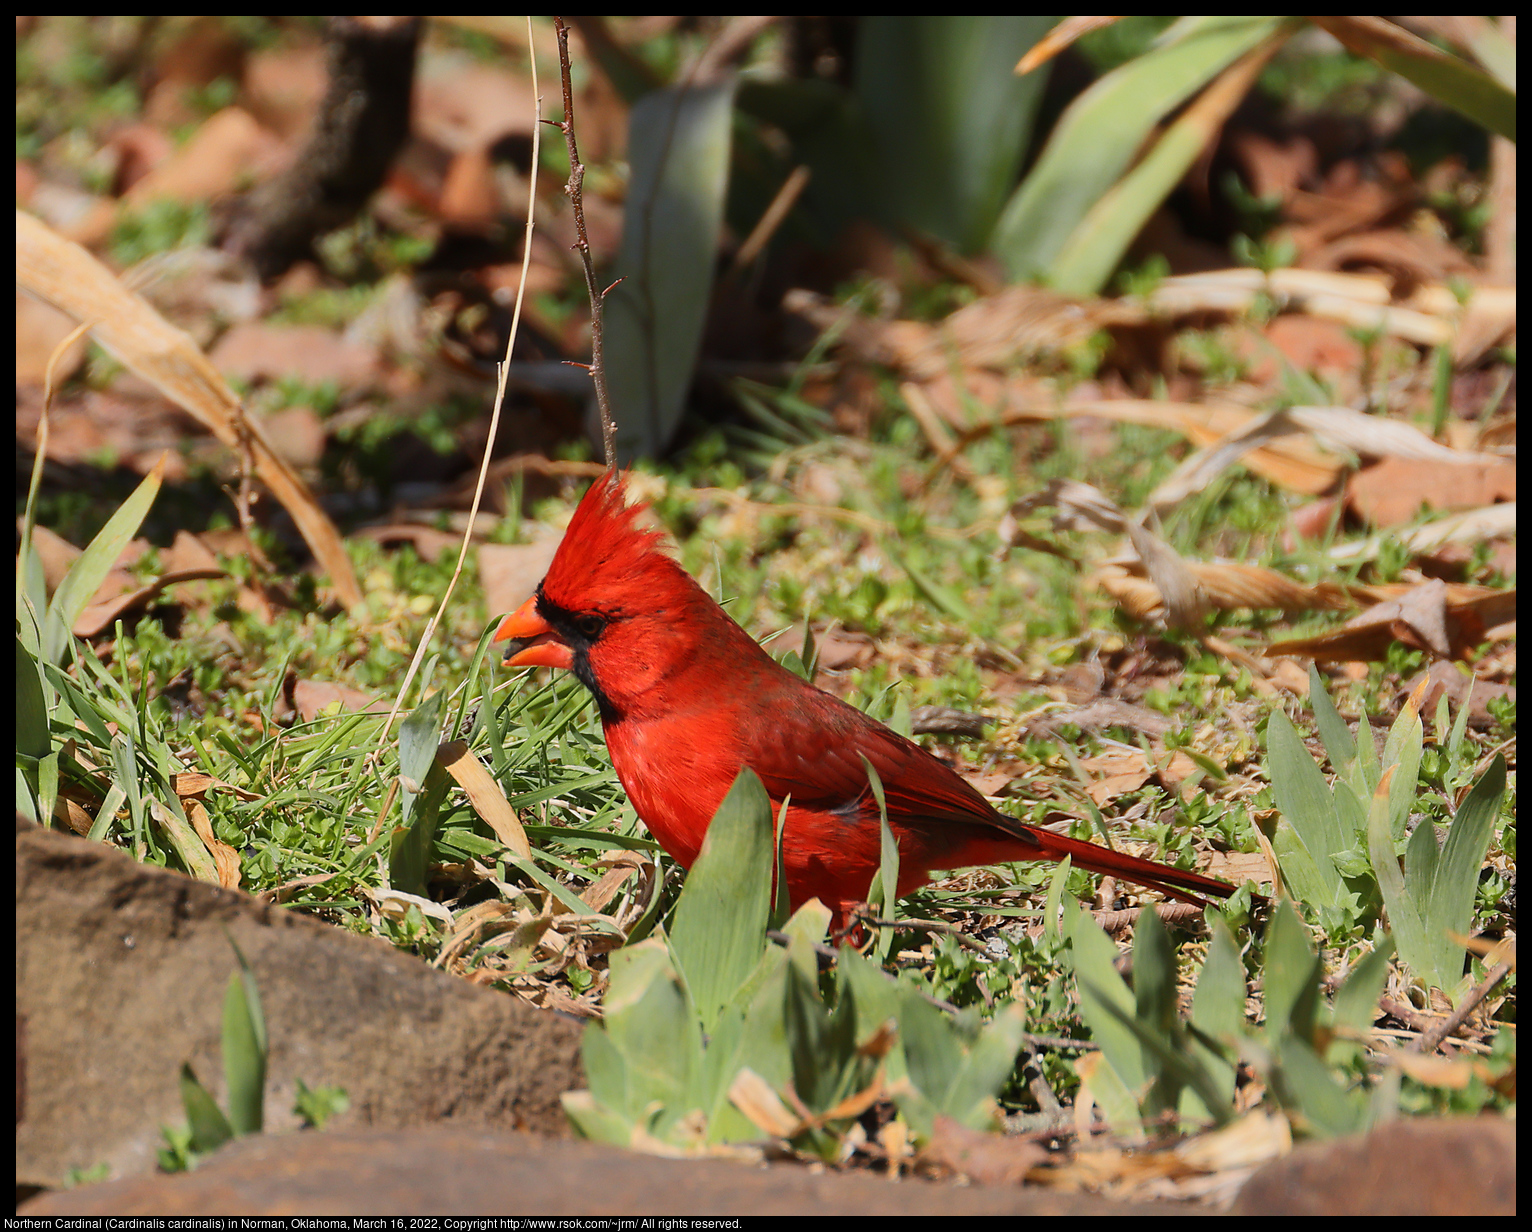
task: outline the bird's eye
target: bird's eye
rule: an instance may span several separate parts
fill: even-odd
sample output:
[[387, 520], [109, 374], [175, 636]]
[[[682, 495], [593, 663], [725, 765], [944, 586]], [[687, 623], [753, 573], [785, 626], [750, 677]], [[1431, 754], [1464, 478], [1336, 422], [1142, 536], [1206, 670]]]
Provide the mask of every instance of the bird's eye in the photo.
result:
[[593, 614], [583, 614], [576, 618], [575, 623], [576, 627], [581, 634], [588, 638], [594, 638], [602, 632], [605, 622], [601, 617]]

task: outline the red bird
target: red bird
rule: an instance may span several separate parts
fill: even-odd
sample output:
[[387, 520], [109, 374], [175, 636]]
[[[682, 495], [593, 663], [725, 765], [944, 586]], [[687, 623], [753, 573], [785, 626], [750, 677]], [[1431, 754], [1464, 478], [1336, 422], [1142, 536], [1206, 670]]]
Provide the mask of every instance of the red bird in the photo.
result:
[[782, 845], [789, 895], [794, 908], [817, 896], [843, 923], [852, 907], [864, 901], [880, 864], [880, 821], [861, 758], [875, 767], [884, 787], [888, 820], [900, 851], [899, 896], [929, 881], [931, 870], [1071, 856], [1077, 866], [1151, 887], [1198, 905], [1197, 892], [1226, 898], [1234, 889], [1223, 882], [1026, 825], [998, 811], [947, 765], [919, 746], [779, 665], [657, 544], [661, 534], [635, 525], [641, 506], [625, 507], [622, 478], [609, 469], [586, 493], [535, 596], [500, 623], [493, 640], [511, 640], [506, 665], [569, 668], [596, 697], [613, 766], [637, 813], [661, 846], [685, 868], [694, 864], [715, 811], [744, 765], [758, 773], [775, 808], [790, 796]]

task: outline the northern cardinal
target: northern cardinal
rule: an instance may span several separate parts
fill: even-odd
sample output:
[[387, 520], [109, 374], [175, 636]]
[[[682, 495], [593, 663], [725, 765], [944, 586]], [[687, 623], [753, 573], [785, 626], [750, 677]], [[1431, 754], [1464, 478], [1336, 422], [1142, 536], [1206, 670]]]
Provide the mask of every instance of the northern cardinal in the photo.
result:
[[1073, 859], [1076, 866], [1155, 888], [1199, 905], [1198, 893], [1226, 897], [1234, 889], [1223, 882], [1026, 825], [996, 810], [952, 769], [924, 749], [777, 663], [657, 544], [661, 534], [635, 524], [641, 506], [626, 507], [622, 477], [609, 469], [584, 496], [536, 594], [497, 626], [494, 641], [513, 640], [504, 662], [512, 666], [542, 665], [572, 670], [596, 698], [613, 766], [637, 813], [663, 848], [684, 867], [692, 866], [714, 813], [744, 765], [758, 773], [776, 810], [790, 797], [781, 849], [793, 908], [817, 896], [841, 922], [865, 899], [880, 864], [880, 820], [862, 758], [873, 764], [884, 787], [888, 820], [900, 850], [899, 896], [930, 880], [930, 871], [1021, 860]]

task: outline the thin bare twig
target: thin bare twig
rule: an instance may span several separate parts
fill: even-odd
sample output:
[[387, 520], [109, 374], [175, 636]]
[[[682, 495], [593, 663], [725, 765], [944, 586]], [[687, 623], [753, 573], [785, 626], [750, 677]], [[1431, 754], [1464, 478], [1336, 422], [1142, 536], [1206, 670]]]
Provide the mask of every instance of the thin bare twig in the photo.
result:
[[602, 431], [604, 455], [609, 467], [617, 464], [615, 431], [606, 384], [603, 357], [602, 299], [604, 294], [597, 287], [583, 209], [583, 180], [585, 168], [579, 159], [573, 121], [573, 104], [568, 39], [569, 30], [562, 17], [555, 16], [554, 21], [558, 42], [564, 113], [564, 119], [558, 123], [565, 137], [571, 172], [565, 189], [571, 200], [577, 235], [576, 249], [580, 256], [585, 274], [591, 309], [592, 357], [590, 370], [594, 384]]
[[1484, 980], [1470, 992], [1452, 1013], [1427, 1030], [1419, 1040], [1419, 1051], [1427, 1054], [1434, 1053], [1448, 1037], [1460, 1027], [1469, 1015], [1512, 970], [1511, 963], [1501, 963], [1488, 972]]
[[869, 913], [854, 911], [852, 916], [860, 923], [874, 927], [890, 927], [951, 936], [961, 947], [980, 954], [988, 954], [987, 948], [983, 943], [961, 931], [960, 927], [944, 922], [901, 918], [897, 919], [878, 918]]

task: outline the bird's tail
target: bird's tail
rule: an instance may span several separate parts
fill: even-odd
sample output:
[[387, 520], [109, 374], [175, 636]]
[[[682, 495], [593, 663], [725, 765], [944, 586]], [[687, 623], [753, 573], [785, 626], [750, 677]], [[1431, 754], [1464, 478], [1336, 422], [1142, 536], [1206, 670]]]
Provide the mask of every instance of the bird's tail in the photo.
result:
[[1113, 876], [1157, 890], [1181, 901], [1204, 907], [1209, 905], [1203, 895], [1226, 898], [1233, 894], [1236, 887], [1214, 878], [1114, 851], [1085, 841], [1029, 827], [1029, 836], [1043, 848], [1037, 858], [1061, 860], [1068, 855], [1076, 867], [1100, 874]]

